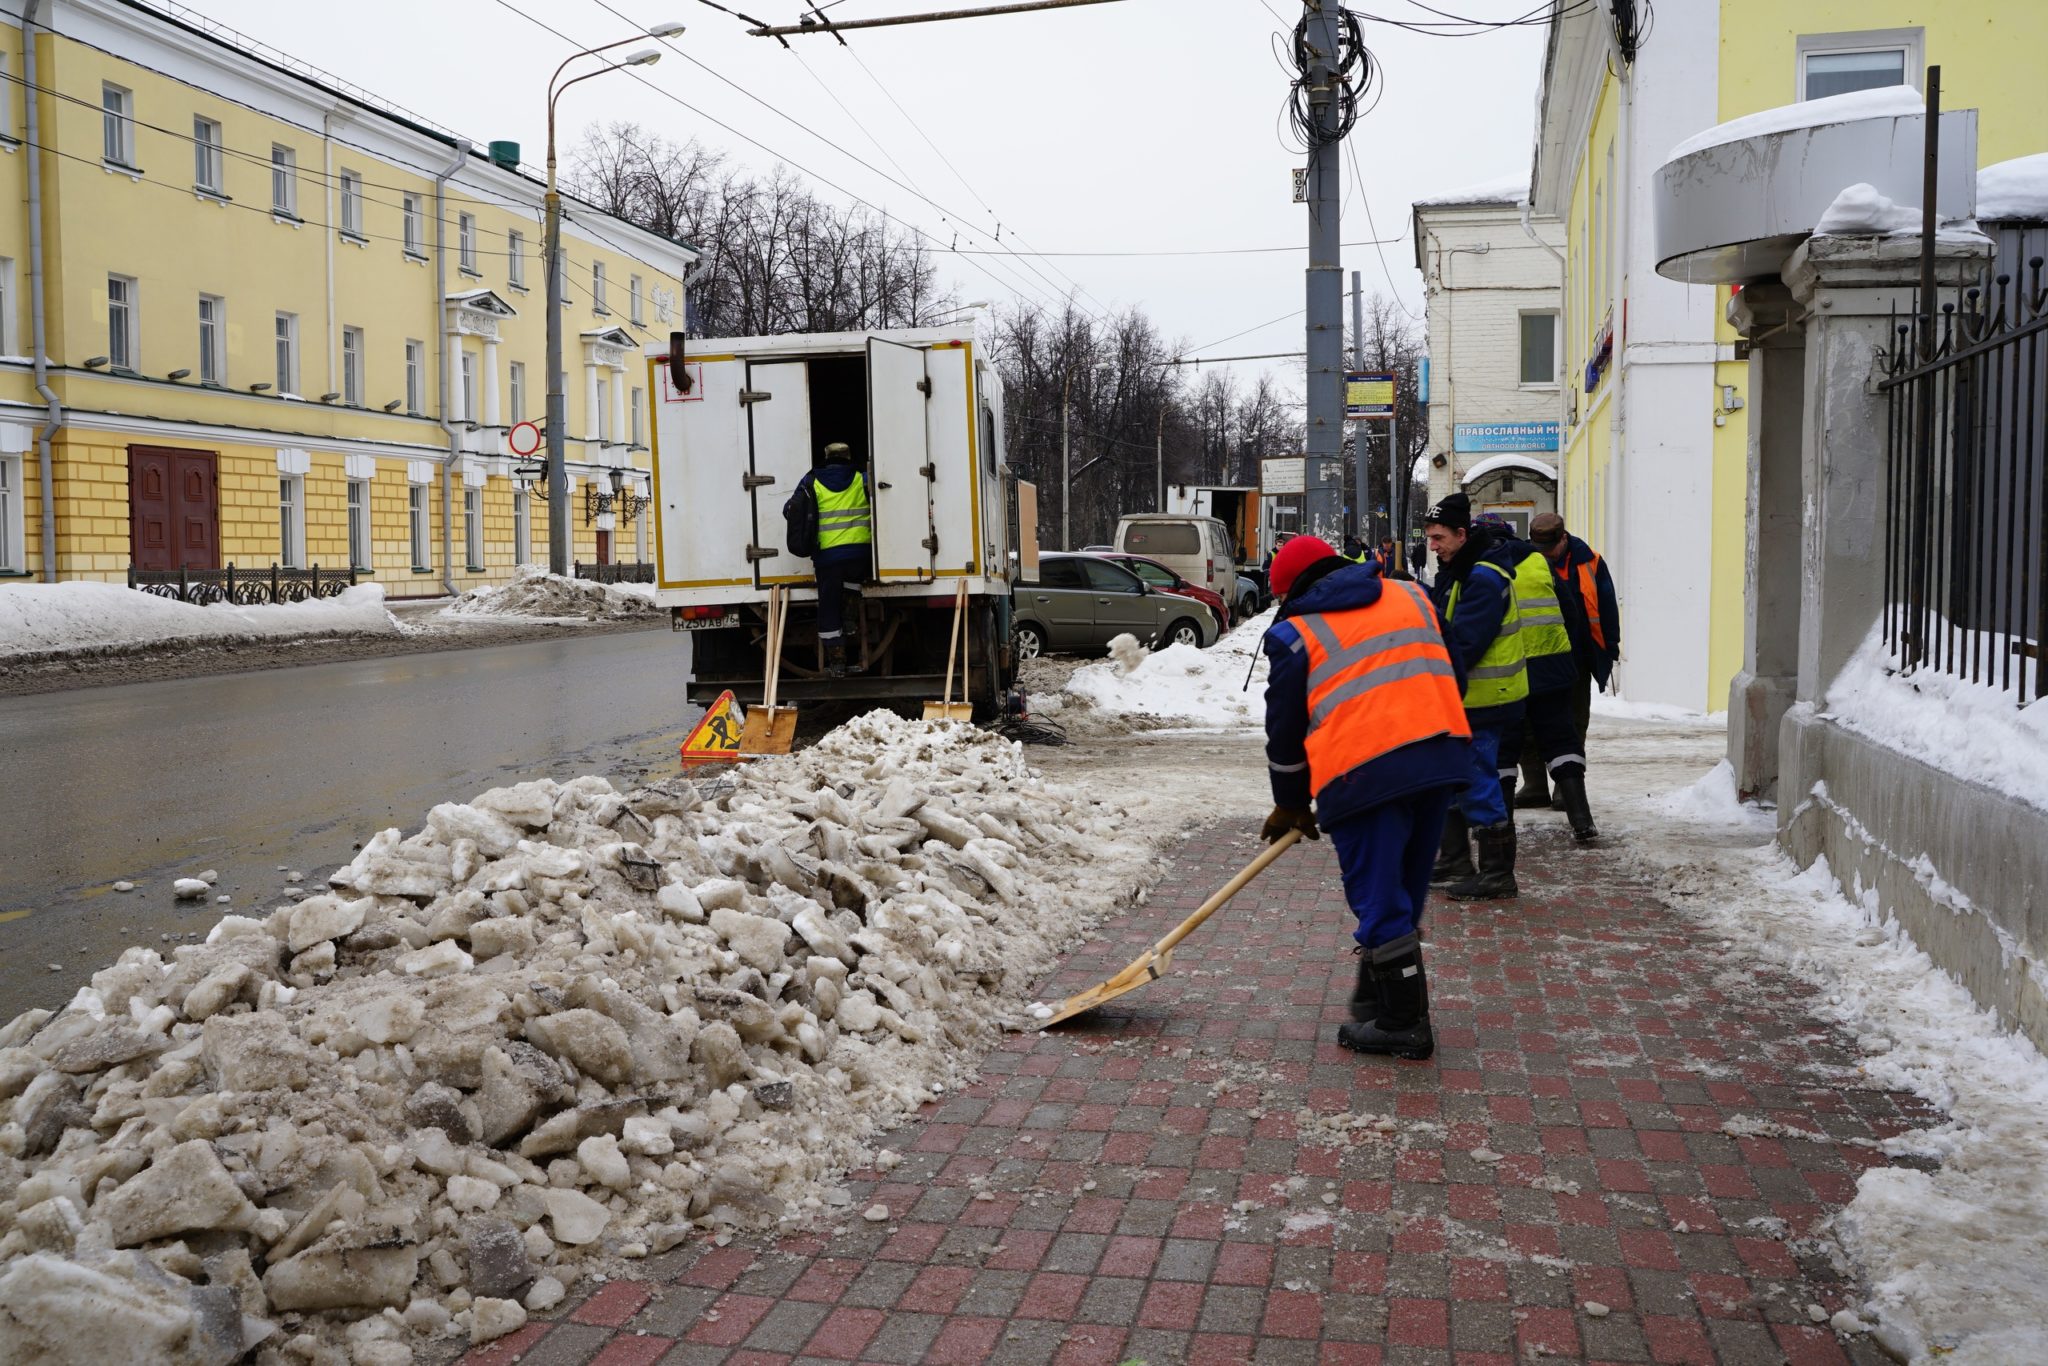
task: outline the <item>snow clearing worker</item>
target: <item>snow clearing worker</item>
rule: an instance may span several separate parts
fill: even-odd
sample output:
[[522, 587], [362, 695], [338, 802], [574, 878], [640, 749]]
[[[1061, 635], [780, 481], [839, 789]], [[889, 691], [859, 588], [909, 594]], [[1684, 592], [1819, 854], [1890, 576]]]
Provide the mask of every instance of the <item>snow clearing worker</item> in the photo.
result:
[[1568, 533], [1564, 519], [1556, 513], [1538, 514], [1531, 522], [1530, 540], [1545, 556], [1560, 586], [1560, 597], [1566, 600], [1567, 616], [1580, 673], [1574, 685], [1573, 709], [1579, 752], [1584, 752], [1590, 717], [1591, 695], [1594, 689], [1607, 690], [1618, 655], [1620, 625], [1618, 603], [1610, 572], [1602, 557], [1579, 538]]
[[[1539, 764], [1534, 781], [1541, 788], [1546, 779], [1555, 786], [1575, 838], [1582, 843], [1598, 836], [1586, 798], [1584, 744], [1573, 706], [1583, 674], [1575, 645], [1586, 629], [1583, 610], [1575, 596], [1558, 583], [1547, 556], [1530, 542], [1514, 539], [1510, 532], [1497, 551], [1515, 562], [1514, 588], [1529, 689], [1524, 722], [1504, 731], [1499, 765], [1504, 798], [1512, 809], [1528, 806], [1516, 796], [1516, 770], [1532, 755]], [[1549, 805], [1547, 790], [1541, 805]]]
[[[1517, 897], [1515, 829], [1504, 791], [1499, 752], [1505, 731], [1522, 723], [1530, 685], [1522, 648], [1520, 615], [1514, 587], [1518, 557], [1497, 542], [1494, 528], [1473, 526], [1468, 497], [1455, 491], [1442, 499], [1425, 514], [1426, 539], [1440, 566], [1430, 594], [1445, 625], [1445, 640], [1458, 674], [1466, 716], [1472, 735], [1466, 780], [1442, 830], [1442, 849], [1429, 880], [1458, 901]], [[1475, 867], [1471, 846], [1479, 851]]]
[[1347, 903], [1357, 918], [1358, 976], [1339, 1042], [1354, 1051], [1420, 1060], [1434, 1052], [1419, 929], [1440, 833], [1452, 796], [1471, 771], [1469, 732], [1456, 671], [1428, 597], [1414, 584], [1383, 580], [1375, 563], [1352, 564], [1317, 537], [1296, 536], [1274, 557], [1272, 587], [1285, 601], [1261, 645], [1270, 665], [1266, 701], [1266, 749], [1276, 805], [1261, 833], [1269, 843], [1293, 829], [1312, 839], [1328, 828], [1340, 865]]
[[844, 633], [845, 590], [870, 578], [873, 529], [871, 501], [863, 473], [855, 466], [849, 444], [836, 442], [824, 446], [821, 464], [799, 485], [798, 496], [808, 491], [816, 508], [816, 540], [812, 557], [817, 588], [817, 629], [827, 672], [836, 678], [848, 672]]

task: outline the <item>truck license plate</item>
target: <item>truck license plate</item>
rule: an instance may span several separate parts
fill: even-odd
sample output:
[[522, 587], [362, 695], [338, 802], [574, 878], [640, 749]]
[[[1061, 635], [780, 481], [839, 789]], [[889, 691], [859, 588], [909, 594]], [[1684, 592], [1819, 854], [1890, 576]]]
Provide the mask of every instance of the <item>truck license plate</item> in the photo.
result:
[[730, 613], [722, 617], [706, 619], [702, 618], [680, 618], [676, 624], [682, 629], [688, 631], [696, 631], [734, 627], [740, 625], [740, 616], [736, 613]]

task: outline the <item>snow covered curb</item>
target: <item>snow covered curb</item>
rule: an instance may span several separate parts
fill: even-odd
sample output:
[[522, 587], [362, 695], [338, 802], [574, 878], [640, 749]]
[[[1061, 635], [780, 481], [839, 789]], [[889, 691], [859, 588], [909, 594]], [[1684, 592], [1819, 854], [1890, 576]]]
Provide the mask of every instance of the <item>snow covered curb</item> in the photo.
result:
[[217, 1361], [303, 1332], [335, 1342], [348, 1319], [355, 1361], [405, 1362], [419, 1339], [500, 1336], [602, 1266], [669, 1248], [690, 1235], [848, 1215], [835, 1175], [871, 1157], [865, 1141], [966, 1077], [1003, 1028], [1024, 1021], [1027, 988], [1081, 933], [1156, 877], [1155, 826], [1038, 778], [1015, 745], [965, 727], [942, 731], [875, 712], [795, 756], [752, 766], [713, 788], [676, 780], [621, 795], [600, 778], [525, 783], [434, 808], [420, 832], [383, 831], [331, 879], [335, 890], [257, 918], [225, 917], [202, 946], [129, 950], [58, 1014], [32, 1010], [0, 1030], [0, 1250], [0, 1359]]
[[1111, 659], [1080, 666], [1067, 680], [1064, 693], [1091, 706], [1098, 717], [1128, 726], [1135, 722], [1177, 724], [1196, 730], [1240, 730], [1261, 728], [1264, 716], [1263, 672], [1256, 674], [1248, 691], [1245, 680], [1275, 615], [1271, 610], [1247, 620], [1206, 650], [1179, 644], [1148, 653], [1127, 635], [1113, 643]]
[[401, 629], [385, 607], [383, 586], [367, 583], [345, 588], [339, 596], [286, 604], [247, 606], [220, 604], [202, 607], [113, 584], [80, 581], [51, 584], [22, 584], [0, 587], [0, 661], [77, 654], [91, 654], [186, 643], [210, 644], [239, 641], [271, 641], [341, 634], [395, 634]]
[[610, 584], [534, 571], [522, 571], [520, 576], [508, 584], [470, 589], [441, 610], [443, 616], [507, 616], [546, 620], [611, 620], [658, 616], [662, 609], [655, 603], [653, 586], [644, 584]]

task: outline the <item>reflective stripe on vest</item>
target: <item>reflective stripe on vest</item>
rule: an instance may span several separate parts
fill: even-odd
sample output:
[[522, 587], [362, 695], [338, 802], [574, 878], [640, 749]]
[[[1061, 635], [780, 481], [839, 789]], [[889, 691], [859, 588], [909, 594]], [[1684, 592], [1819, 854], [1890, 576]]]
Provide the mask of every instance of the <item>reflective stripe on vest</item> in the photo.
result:
[[1559, 577], [1564, 578], [1569, 588], [1572, 569], [1576, 569], [1577, 588], [1584, 603], [1586, 615], [1594, 645], [1603, 652], [1607, 649], [1606, 624], [1601, 616], [1598, 577], [1601, 561], [1597, 552], [1592, 552], [1590, 561], [1567, 567]]
[[1517, 566], [1514, 589], [1520, 615], [1523, 652], [1526, 660], [1571, 653], [1571, 642], [1554, 577], [1548, 562], [1539, 551], [1533, 551]]
[[1309, 723], [1306, 745], [1312, 791], [1318, 793], [1338, 777], [1405, 745], [1444, 735], [1469, 736], [1470, 730], [1456, 688], [1455, 673], [1426, 596], [1412, 584], [1391, 582], [1373, 606], [1291, 619], [1307, 652]]
[[[1474, 668], [1468, 671], [1463, 703], [1470, 710], [1504, 705], [1526, 698], [1529, 692], [1521, 635], [1522, 624], [1513, 582], [1501, 569], [1491, 563], [1481, 562], [1472, 568], [1475, 573], [1483, 569], [1503, 578], [1507, 593], [1507, 607], [1501, 626]], [[1453, 585], [1447, 604], [1446, 621], [1453, 620], [1463, 585], [1462, 581]]]
[[818, 549], [823, 550], [845, 545], [866, 544], [872, 542], [872, 516], [863, 475], [857, 472], [846, 489], [834, 492], [813, 478], [813, 485], [819, 514]]

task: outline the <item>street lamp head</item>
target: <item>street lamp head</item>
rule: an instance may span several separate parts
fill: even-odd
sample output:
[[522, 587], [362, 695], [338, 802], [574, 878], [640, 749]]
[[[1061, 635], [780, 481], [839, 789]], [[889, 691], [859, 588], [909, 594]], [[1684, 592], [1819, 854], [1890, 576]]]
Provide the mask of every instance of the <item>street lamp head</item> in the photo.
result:
[[620, 64], [626, 66], [642, 66], [654, 64], [660, 59], [661, 53], [658, 48], [645, 48], [627, 55]]
[[661, 40], [681, 36], [686, 30], [686, 26], [679, 22], [664, 22], [647, 28], [647, 35]]

